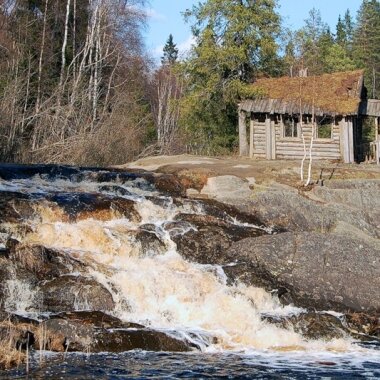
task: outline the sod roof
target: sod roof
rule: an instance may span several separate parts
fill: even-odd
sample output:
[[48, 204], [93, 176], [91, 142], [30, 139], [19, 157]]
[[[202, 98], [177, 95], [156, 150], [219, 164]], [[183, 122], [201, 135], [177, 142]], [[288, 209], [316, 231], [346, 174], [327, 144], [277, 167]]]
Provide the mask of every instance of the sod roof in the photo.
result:
[[301, 77], [286, 77], [262, 79], [257, 80], [252, 86], [262, 94], [255, 99], [243, 101], [240, 106], [243, 110], [251, 112], [286, 113], [299, 113], [300, 107], [300, 99], [302, 106], [302, 112], [306, 114], [311, 112], [313, 106], [317, 114], [325, 113], [338, 115], [357, 114], [358, 112], [363, 84], [363, 70], [355, 70], [357, 71], [341, 72], [317, 76]]

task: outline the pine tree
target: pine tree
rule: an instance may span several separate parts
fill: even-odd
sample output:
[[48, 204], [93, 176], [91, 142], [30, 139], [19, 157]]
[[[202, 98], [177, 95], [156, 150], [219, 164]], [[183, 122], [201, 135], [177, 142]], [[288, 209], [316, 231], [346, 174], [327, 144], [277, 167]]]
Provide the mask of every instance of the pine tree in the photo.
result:
[[340, 15], [339, 14], [338, 21], [338, 22], [336, 26], [336, 44], [337, 42], [340, 46], [344, 46], [345, 48], [347, 41], [347, 36], [346, 31], [345, 24], [342, 20]]
[[161, 58], [161, 62], [163, 65], [166, 64], [172, 65], [173, 64], [177, 61], [178, 55], [178, 49], [173, 41], [173, 37], [172, 34], [170, 34], [166, 43], [163, 49], [163, 55]]
[[375, 98], [380, 95], [380, 81], [378, 77], [380, 73], [380, 2], [377, 0], [364, 0], [358, 12], [356, 27], [354, 31], [353, 46], [353, 51], [355, 60], [358, 66], [365, 69], [365, 81], [369, 96]]

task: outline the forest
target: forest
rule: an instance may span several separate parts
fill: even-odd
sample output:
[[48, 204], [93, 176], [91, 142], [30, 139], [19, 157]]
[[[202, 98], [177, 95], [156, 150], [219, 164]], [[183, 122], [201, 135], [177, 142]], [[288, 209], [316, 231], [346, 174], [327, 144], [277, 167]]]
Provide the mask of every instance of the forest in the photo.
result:
[[303, 27], [298, 30], [289, 30], [279, 15], [277, 0], [204, 0], [183, 13], [183, 18], [190, 26], [196, 42], [186, 57], [179, 58], [174, 35], [168, 36], [159, 66], [144, 45], [144, 32], [148, 21], [147, 2], [142, 0], [0, 0], [0, 161], [27, 163], [43, 162], [98, 166], [120, 164], [147, 155], [187, 153], [213, 155], [234, 154], [238, 151], [237, 116], [237, 103], [248, 96], [255, 96], [250, 84], [262, 77], [297, 76], [301, 70], [309, 75], [364, 69], [368, 97], [378, 99], [380, 95], [380, 2], [376, 0], [363, 0], [356, 16], [343, 9], [332, 31], [324, 21], [318, 9], [311, 9]]

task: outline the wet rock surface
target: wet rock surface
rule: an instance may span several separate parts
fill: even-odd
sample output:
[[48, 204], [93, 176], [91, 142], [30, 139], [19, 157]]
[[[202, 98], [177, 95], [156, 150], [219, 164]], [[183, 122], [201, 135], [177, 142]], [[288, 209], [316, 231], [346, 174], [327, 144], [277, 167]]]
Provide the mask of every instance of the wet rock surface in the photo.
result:
[[46, 281], [54, 279], [65, 274], [82, 272], [85, 270], [85, 266], [81, 261], [74, 258], [70, 255], [59, 250], [38, 245], [23, 245], [16, 242], [10, 249], [9, 258], [15, 268], [16, 272], [25, 271], [27, 276], [33, 276], [38, 281]]
[[85, 325], [100, 328], [145, 328], [143, 325], [135, 323], [128, 322], [124, 322], [120, 319], [114, 316], [105, 313], [101, 311], [71, 311], [69, 312], [62, 312], [54, 316], [54, 318], [59, 318], [70, 321], [75, 321], [80, 322]]
[[[232, 243], [248, 237], [256, 237], [262, 235], [264, 232], [258, 229], [241, 226], [233, 224], [209, 215], [180, 214], [176, 218], [179, 224], [173, 223], [167, 227], [177, 245], [178, 252], [187, 259], [204, 264], [217, 263], [224, 256], [224, 252], [228, 250]], [[184, 231], [186, 227], [189, 229], [183, 234], [176, 233], [181, 226]]]
[[343, 338], [349, 335], [349, 331], [343, 324], [340, 318], [326, 313], [304, 312], [299, 314], [286, 317], [274, 317], [264, 316], [263, 319], [268, 322], [274, 324], [279, 327], [292, 329], [296, 332], [301, 334], [308, 339], [334, 339]]
[[221, 219], [228, 222], [236, 222], [249, 224], [257, 226], [266, 226], [260, 219], [257, 214], [254, 210], [250, 212], [246, 212], [246, 210], [242, 210], [230, 204], [220, 202], [213, 199], [203, 199], [201, 203], [205, 214]]
[[34, 214], [33, 203], [30, 199], [30, 196], [19, 192], [3, 191], [2, 190], [0, 200], [0, 223], [16, 223], [21, 221], [25, 219], [33, 217]]
[[[6, 257], [0, 257], [0, 273], [1, 277], [0, 286], [0, 305], [3, 309], [8, 298], [21, 296], [18, 293], [22, 291], [25, 284], [32, 293], [28, 299], [28, 311], [49, 312], [69, 311], [78, 309], [105, 310], [113, 310], [115, 305], [111, 293], [102, 285], [88, 275], [88, 268], [82, 261], [63, 251], [38, 245], [24, 245], [12, 240], [8, 243], [8, 249]], [[15, 286], [22, 286], [17, 290], [16, 288], [11, 294], [7, 282], [9, 280], [16, 280]], [[11, 302], [11, 308], [15, 307], [15, 303]]]
[[137, 232], [135, 236], [136, 241], [140, 243], [141, 247], [141, 252], [142, 252], [141, 256], [147, 256], [165, 252], [166, 247], [164, 242], [160, 238], [157, 233], [154, 225], [150, 225], [142, 225]]
[[194, 346], [190, 343], [172, 336], [167, 333], [150, 329], [138, 324], [123, 322], [117, 318], [100, 312], [72, 312], [53, 315], [48, 319], [40, 322], [12, 314], [0, 315], [0, 339], [9, 337], [9, 332], [12, 331], [10, 346], [23, 350], [27, 348], [42, 349], [58, 352], [85, 352], [89, 353], [104, 352], [123, 352], [138, 349], [152, 351], [184, 352], [193, 350]]
[[380, 315], [372, 316], [362, 313], [340, 314], [332, 314], [325, 312], [305, 311], [298, 314], [287, 316], [273, 316], [263, 315], [262, 319], [269, 323], [285, 329], [291, 329], [309, 339], [318, 339], [329, 340], [343, 338], [350, 336], [363, 342], [380, 340]]
[[355, 333], [367, 335], [372, 337], [376, 337], [380, 342], [380, 312], [373, 315], [369, 315], [365, 313], [353, 313], [345, 316], [344, 323], [351, 333]]
[[188, 352], [192, 350], [191, 346], [185, 342], [171, 336], [162, 332], [146, 329], [139, 329], [135, 330], [108, 330], [96, 331], [95, 335], [96, 343], [90, 347], [95, 352], [102, 352], [106, 351], [113, 352], [120, 352], [138, 349], [150, 351]]
[[142, 179], [152, 182], [153, 180], [153, 175], [149, 172], [138, 170], [132, 170], [112, 168], [86, 167], [70, 166], [65, 165], [47, 164], [21, 165], [23, 164], [6, 164], [2, 163], [0, 166], [0, 179], [9, 180], [17, 180], [31, 178], [35, 176], [50, 180], [61, 179], [76, 182], [87, 180], [99, 182], [108, 182], [117, 181], [121, 182], [134, 181]]
[[75, 310], [79, 309], [88, 310], [113, 310], [115, 306], [111, 293], [94, 279], [81, 276], [64, 275], [40, 285], [39, 292], [42, 299], [42, 311], [54, 312]]
[[[124, 322], [117, 318], [99, 311], [76, 311], [56, 314], [39, 321], [15, 314], [0, 313], [0, 337], [10, 336], [8, 331], [12, 331], [12, 345], [22, 350], [28, 349], [45, 349], [57, 352], [85, 352], [89, 353], [104, 352], [122, 352], [137, 349], [152, 351], [185, 352], [200, 348], [194, 343], [174, 337], [168, 332], [157, 331], [135, 323]], [[359, 313], [338, 316], [322, 312], [306, 311], [299, 314], [287, 316], [276, 316], [263, 315], [262, 319], [270, 324], [299, 333], [307, 339], [317, 339], [328, 340], [347, 337], [351, 334], [356, 339], [363, 341], [379, 339], [379, 319], [374, 317]]]
[[116, 197], [115, 196], [109, 197], [99, 194], [77, 193], [60, 193], [47, 197], [46, 199], [61, 208], [69, 221], [77, 221], [91, 218], [101, 220], [107, 220], [111, 219], [114, 213], [118, 213], [122, 217], [126, 217], [134, 221], [140, 221], [140, 216], [134, 208], [134, 201], [128, 199]]

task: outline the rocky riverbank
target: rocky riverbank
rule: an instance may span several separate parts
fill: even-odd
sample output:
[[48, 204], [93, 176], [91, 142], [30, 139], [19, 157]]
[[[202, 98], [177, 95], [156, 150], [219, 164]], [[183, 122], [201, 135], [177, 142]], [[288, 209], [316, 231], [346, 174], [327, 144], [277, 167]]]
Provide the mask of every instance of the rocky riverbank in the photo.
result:
[[[183, 186], [183, 191], [191, 198], [216, 200], [258, 220], [264, 225], [273, 228], [274, 233], [256, 238], [241, 239], [226, 246], [224, 237], [216, 238], [204, 228], [200, 230], [206, 237], [207, 244], [199, 244], [200, 249], [194, 249], [194, 242], [184, 246], [187, 239], [182, 239], [179, 245], [180, 252], [190, 260], [225, 265], [234, 262], [234, 266], [224, 267], [231, 278], [272, 290], [280, 289], [281, 297], [285, 303], [291, 302], [300, 307], [347, 312], [365, 312], [378, 317], [380, 309], [380, 167], [376, 165], [347, 165], [324, 162], [315, 163], [313, 169], [314, 184], [306, 188], [299, 183], [299, 162], [283, 161], [256, 161], [232, 159], [218, 159], [203, 157], [182, 156], [171, 157], [148, 158], [128, 165], [128, 167], [143, 168], [159, 173], [172, 174]], [[222, 253], [214, 253], [222, 245]], [[201, 235], [199, 231], [193, 237]]]
[[[227, 305], [238, 293], [244, 302], [252, 303], [252, 314], [258, 313], [258, 323], [264, 323], [299, 334], [306, 339], [333, 339], [351, 336], [355, 339], [368, 340], [380, 338], [379, 320], [380, 298], [379, 197], [380, 181], [375, 170], [368, 178], [325, 179], [313, 188], [304, 189], [285, 181], [254, 174], [247, 166], [255, 164], [229, 163], [207, 164], [211, 159], [196, 161], [188, 157], [174, 164], [142, 169], [107, 169], [5, 165], [0, 167], [0, 337], [7, 354], [16, 349], [14, 359], [0, 354], [0, 367], [13, 365], [27, 357], [18, 351], [47, 350], [59, 352], [121, 352], [135, 349], [180, 352], [204, 349], [212, 345], [225, 344], [220, 337], [195, 331], [179, 332], [168, 327], [176, 317], [172, 304], [178, 302], [176, 291], [189, 272], [189, 285], [183, 287], [183, 302], [204, 306], [204, 298], [213, 287], [223, 286]], [[242, 294], [238, 284], [263, 288], [272, 293], [272, 301], [304, 308], [302, 312], [285, 316], [260, 312], [259, 302]], [[173, 250], [181, 256], [162, 267], [161, 258]], [[158, 318], [166, 326], [163, 330], [152, 325], [151, 318]], [[146, 312], [140, 304], [151, 311], [148, 319], [134, 311]], [[196, 292], [189, 295], [189, 286]], [[159, 283], [169, 281], [165, 288]], [[239, 175], [233, 175], [231, 165]]]

